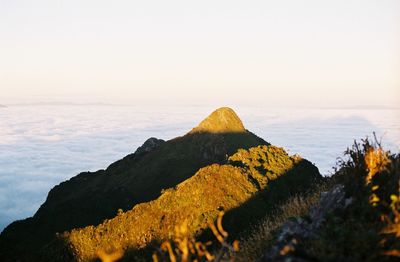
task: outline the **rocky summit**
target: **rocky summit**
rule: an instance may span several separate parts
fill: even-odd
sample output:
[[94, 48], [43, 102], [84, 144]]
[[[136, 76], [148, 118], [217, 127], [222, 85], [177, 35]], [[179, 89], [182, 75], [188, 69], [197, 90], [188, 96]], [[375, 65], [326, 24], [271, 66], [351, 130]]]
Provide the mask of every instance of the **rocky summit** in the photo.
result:
[[223, 107], [218, 109], [213, 112], [196, 127], [189, 133], [203, 132], [216, 133], [236, 133], [245, 132], [246, 130], [241, 120], [234, 111], [230, 108], [226, 107]]

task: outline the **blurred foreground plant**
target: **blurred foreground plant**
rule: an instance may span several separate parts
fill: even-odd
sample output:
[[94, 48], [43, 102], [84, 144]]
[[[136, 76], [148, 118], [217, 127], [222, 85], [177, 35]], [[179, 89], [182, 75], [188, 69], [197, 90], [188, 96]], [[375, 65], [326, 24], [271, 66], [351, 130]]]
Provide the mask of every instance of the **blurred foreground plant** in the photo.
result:
[[[375, 137], [375, 143], [370, 144], [366, 150], [364, 159], [366, 167], [367, 175], [365, 179], [365, 184], [371, 186], [371, 192], [369, 198], [369, 202], [373, 207], [377, 207], [378, 212], [380, 212], [381, 221], [385, 224], [380, 233], [384, 236], [381, 242], [382, 246], [389, 246], [391, 250], [383, 251], [384, 255], [400, 257], [400, 251], [398, 243], [400, 242], [400, 181], [398, 177], [399, 176], [398, 157], [390, 156], [390, 152], [383, 150], [381, 145]], [[384, 192], [388, 190], [382, 190], [381, 195], [378, 193], [381, 188], [390, 188], [387, 184], [393, 183], [393, 178], [397, 179], [397, 192], [393, 195], [394, 191]], [[388, 193], [390, 196], [390, 200], [385, 199]], [[384, 174], [389, 176], [385, 179]], [[376, 177], [378, 176], [382, 176], [382, 178]]]
[[[385, 228], [381, 231], [382, 234], [392, 236], [394, 235], [395, 239], [396, 242], [400, 242], [400, 181], [399, 184], [399, 191], [397, 195], [391, 195], [391, 200], [390, 207], [392, 212], [387, 215], [383, 215], [382, 218], [386, 223], [386, 224]], [[392, 250], [385, 251], [384, 254], [386, 255], [400, 257], [400, 249], [390, 249]], [[384, 243], [388, 241], [390, 239], [385, 238]]]
[[209, 225], [211, 230], [218, 241], [220, 248], [216, 251], [210, 251], [213, 243], [210, 241], [204, 243], [196, 240], [188, 235], [188, 222], [184, 221], [180, 226], [176, 226], [174, 239], [171, 241], [168, 240], [162, 243], [158, 251], [158, 254], [153, 253], [153, 262], [164, 261], [169, 261], [174, 262], [179, 261], [183, 262], [196, 261], [233, 261], [231, 254], [239, 250], [239, 244], [236, 239], [232, 244], [227, 243], [228, 233], [222, 228], [222, 220], [224, 213], [222, 210], [218, 215], [216, 223], [212, 223]]
[[97, 254], [99, 258], [102, 262], [113, 262], [117, 261], [122, 258], [123, 254], [124, 254], [122, 250], [118, 250], [111, 253], [108, 253], [103, 250], [99, 250], [98, 249]]

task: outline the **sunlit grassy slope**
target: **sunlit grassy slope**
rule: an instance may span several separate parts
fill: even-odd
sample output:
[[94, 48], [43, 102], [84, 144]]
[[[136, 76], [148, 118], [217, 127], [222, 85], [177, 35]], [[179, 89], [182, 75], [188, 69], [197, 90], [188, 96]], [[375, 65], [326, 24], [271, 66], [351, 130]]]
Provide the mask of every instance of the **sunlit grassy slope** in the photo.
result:
[[[200, 170], [191, 178], [172, 189], [168, 190], [157, 200], [137, 206], [133, 209], [101, 224], [100, 226], [74, 230], [61, 236], [58, 244], [49, 248], [49, 253], [57, 256], [57, 249], [78, 260], [86, 261], [96, 258], [96, 250], [124, 250], [127, 261], [148, 260], [150, 253], [138, 252], [142, 248], [153, 247], [153, 253], [158, 244], [167, 239], [177, 239], [173, 234], [177, 225], [186, 224], [190, 235], [207, 241], [207, 227], [213, 223], [220, 209], [228, 211], [224, 220], [224, 226], [234, 239], [239, 238], [241, 245], [238, 253], [231, 254], [236, 261], [259, 261], [265, 252], [274, 246], [282, 226], [298, 216], [307, 222], [310, 209], [313, 205], [322, 205], [319, 201], [321, 193], [339, 184], [344, 185], [347, 201], [345, 207], [330, 210], [320, 226], [310, 235], [297, 235], [291, 241], [296, 245], [288, 249], [284, 246], [276, 259], [280, 261], [358, 261], [398, 261], [400, 257], [400, 155], [384, 151], [379, 144], [364, 140], [362, 144], [356, 144], [344, 153], [347, 157], [339, 163], [337, 173], [331, 178], [321, 179], [311, 164], [297, 156], [289, 157], [283, 149], [272, 146], [259, 146], [245, 150], [241, 149], [229, 157], [228, 165], [211, 165]], [[164, 206], [167, 202], [174, 205]]]
[[[283, 149], [272, 146], [261, 146], [245, 150], [241, 150], [230, 158], [234, 162], [224, 165], [214, 164], [201, 169], [192, 177], [173, 188], [167, 190], [157, 199], [153, 201], [136, 205], [132, 210], [118, 214], [115, 218], [106, 221], [95, 227], [91, 226], [81, 229], [75, 229], [61, 236], [60, 244], [67, 246], [71, 255], [80, 261], [87, 261], [96, 257], [96, 251], [100, 249], [108, 250], [117, 249], [129, 250], [144, 248], [152, 242], [168, 239], [172, 236], [175, 226], [185, 220], [188, 220], [188, 232], [193, 235], [200, 235], [216, 217], [221, 208], [228, 212], [226, 217], [227, 227], [231, 229], [235, 227], [238, 232], [243, 231], [252, 221], [263, 216], [270, 207], [279, 202], [279, 198], [270, 194], [283, 195], [284, 196], [308, 187], [320, 178], [318, 171], [312, 164], [298, 157], [290, 157]], [[278, 182], [279, 178], [286, 176], [286, 183]], [[62, 253], [66, 250], [61, 247]]]

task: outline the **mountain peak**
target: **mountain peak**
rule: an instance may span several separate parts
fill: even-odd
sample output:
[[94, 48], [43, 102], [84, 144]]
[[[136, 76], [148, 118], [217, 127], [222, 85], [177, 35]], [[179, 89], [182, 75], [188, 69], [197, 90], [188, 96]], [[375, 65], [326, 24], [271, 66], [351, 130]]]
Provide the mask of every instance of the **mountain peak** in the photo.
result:
[[196, 127], [191, 130], [190, 133], [199, 133], [203, 132], [216, 133], [236, 133], [245, 132], [246, 130], [242, 122], [235, 112], [231, 108], [227, 107], [221, 107], [213, 112]]

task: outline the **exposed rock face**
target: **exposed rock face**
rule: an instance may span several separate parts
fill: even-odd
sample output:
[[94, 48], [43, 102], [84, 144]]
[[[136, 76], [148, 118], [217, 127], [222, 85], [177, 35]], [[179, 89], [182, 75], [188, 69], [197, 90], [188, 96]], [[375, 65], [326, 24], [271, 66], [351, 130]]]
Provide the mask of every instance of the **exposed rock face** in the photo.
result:
[[135, 154], [141, 154], [150, 152], [159, 147], [164, 143], [165, 143], [165, 141], [161, 139], [158, 139], [153, 137], [148, 139], [147, 139], [142, 146], [139, 147], [135, 152]]
[[203, 132], [216, 133], [236, 133], [245, 132], [246, 130], [242, 122], [235, 112], [231, 108], [223, 107], [216, 110], [212, 113], [190, 132], [191, 133]]
[[333, 187], [330, 191], [321, 193], [321, 198], [319, 204], [313, 207], [310, 212], [310, 217], [313, 222], [313, 228], [319, 228], [324, 220], [326, 215], [331, 212], [337, 209], [343, 209], [347, 207], [352, 202], [351, 198], [346, 199], [344, 189], [344, 185], [338, 184]]
[[318, 204], [311, 208], [309, 215], [310, 219], [309, 221], [299, 218], [294, 221], [289, 221], [283, 225], [275, 243], [264, 255], [260, 261], [296, 261], [300, 262], [304, 261], [308, 261], [307, 257], [302, 256], [300, 252], [296, 249], [299, 241], [306, 239], [314, 235], [321, 226], [324, 221], [327, 214], [338, 209], [344, 209], [352, 202], [352, 198], [346, 199], [343, 185], [337, 184], [329, 191], [321, 194], [321, 198]]

